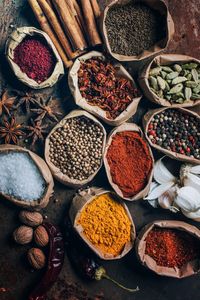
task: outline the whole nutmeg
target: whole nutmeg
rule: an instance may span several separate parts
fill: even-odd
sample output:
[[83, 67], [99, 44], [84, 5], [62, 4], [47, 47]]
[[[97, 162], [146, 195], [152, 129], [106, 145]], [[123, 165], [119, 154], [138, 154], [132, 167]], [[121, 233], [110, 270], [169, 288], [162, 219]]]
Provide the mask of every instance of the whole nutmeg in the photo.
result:
[[24, 210], [20, 212], [19, 217], [20, 221], [25, 224], [29, 226], [35, 227], [36, 226], [40, 226], [38, 225], [42, 224], [43, 220], [43, 216], [38, 212], [24, 211]]
[[49, 241], [49, 236], [45, 228], [43, 228], [45, 227], [41, 225], [37, 227], [34, 232], [34, 238], [37, 245], [43, 247], [47, 245]]
[[28, 251], [27, 258], [28, 256], [28, 260], [31, 266], [35, 269], [41, 269], [45, 266], [46, 260], [46, 258], [42, 250], [38, 248], [32, 248]]
[[27, 244], [31, 242], [33, 237], [33, 229], [30, 227], [24, 225], [19, 227], [14, 231], [13, 236], [13, 237], [16, 242], [17, 243], [22, 245]]

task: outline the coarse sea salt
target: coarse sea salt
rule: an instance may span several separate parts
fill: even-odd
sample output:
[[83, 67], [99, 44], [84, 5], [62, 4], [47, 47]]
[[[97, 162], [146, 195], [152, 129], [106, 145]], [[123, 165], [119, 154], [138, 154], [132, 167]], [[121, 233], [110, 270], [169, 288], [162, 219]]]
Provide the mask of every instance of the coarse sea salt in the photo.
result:
[[44, 179], [41, 174], [40, 171], [35, 163], [31, 158], [28, 153], [12, 152], [5, 153], [0, 153], [0, 190], [3, 194], [15, 197], [17, 199], [25, 201], [32, 201], [40, 199], [44, 193], [46, 186]]

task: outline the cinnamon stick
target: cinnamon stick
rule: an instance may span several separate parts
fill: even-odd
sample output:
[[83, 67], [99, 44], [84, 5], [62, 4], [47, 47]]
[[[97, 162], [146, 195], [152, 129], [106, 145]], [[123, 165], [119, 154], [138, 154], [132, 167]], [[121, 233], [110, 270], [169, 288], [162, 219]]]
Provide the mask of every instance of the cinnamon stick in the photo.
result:
[[77, 16], [76, 18], [79, 25], [86, 38], [89, 40], [89, 37], [87, 32], [85, 23], [81, 9], [79, 5], [76, 0], [72, 0], [74, 8], [76, 12], [76, 16]]
[[100, 17], [101, 13], [100, 7], [97, 1], [98, 0], [90, 0], [93, 10], [96, 20], [97, 19]]
[[86, 24], [92, 46], [98, 45], [102, 43], [100, 36], [98, 32], [95, 17], [93, 11], [93, 9], [90, 0], [81, 0], [82, 8]]
[[72, 65], [72, 61], [68, 60], [68, 59], [62, 47], [57, 39], [57, 38], [51, 28], [42, 10], [37, 1], [38, 0], [28, 0], [29, 4], [31, 7], [35, 16], [39, 23], [43, 31], [47, 33], [51, 39], [59, 54], [66, 68], [68, 68]]
[[73, 44], [75, 48], [76, 49], [84, 50], [87, 46], [87, 44], [84, 37], [83, 38], [83, 34], [80, 34], [80, 32], [75, 21], [75, 20], [71, 14], [68, 6], [65, 0], [54, 0], [54, 4], [62, 22], [65, 30], [68, 35], [69, 35], [70, 39], [70, 40]]
[[55, 32], [59, 40], [62, 45], [64, 50], [68, 57], [69, 58], [71, 59], [76, 57], [76, 54], [74, 54], [71, 48], [71, 46], [65, 35], [65, 34], [58, 20], [56, 15], [53, 10], [51, 6], [49, 5], [47, 0], [37, 0], [42, 9], [46, 16], [48, 20]]

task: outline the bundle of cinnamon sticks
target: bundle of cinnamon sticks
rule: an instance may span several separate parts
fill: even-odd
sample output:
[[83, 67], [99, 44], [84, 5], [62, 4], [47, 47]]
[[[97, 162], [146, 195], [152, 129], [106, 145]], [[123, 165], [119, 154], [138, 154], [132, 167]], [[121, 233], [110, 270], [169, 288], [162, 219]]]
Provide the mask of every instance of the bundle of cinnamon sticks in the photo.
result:
[[101, 12], [97, 0], [28, 0], [29, 3], [40, 25], [42, 30], [46, 32], [50, 37], [62, 59], [66, 69], [72, 65], [72, 60], [79, 56], [81, 54], [90, 46], [100, 45], [102, 42], [98, 29], [97, 22]]

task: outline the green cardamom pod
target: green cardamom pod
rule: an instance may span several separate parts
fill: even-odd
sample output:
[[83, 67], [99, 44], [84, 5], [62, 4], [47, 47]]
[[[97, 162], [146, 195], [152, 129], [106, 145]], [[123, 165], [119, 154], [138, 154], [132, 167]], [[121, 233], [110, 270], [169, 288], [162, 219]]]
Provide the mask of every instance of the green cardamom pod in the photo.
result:
[[163, 98], [163, 90], [159, 90], [157, 93], [158, 97]]
[[156, 67], [156, 68], [151, 69], [149, 73], [150, 76], [156, 76], [160, 74], [161, 68], [160, 67]]
[[184, 99], [183, 98], [179, 98], [174, 102], [181, 104], [183, 104], [184, 103]]
[[200, 93], [200, 83], [198, 86], [192, 89], [193, 93], [196, 94]]
[[151, 76], [149, 78], [150, 85], [154, 90], [158, 90], [159, 89], [157, 79], [155, 77]]
[[174, 72], [173, 71], [170, 67], [166, 66], [161, 66], [162, 70], [168, 73]]
[[179, 74], [182, 70], [182, 68], [179, 64], [175, 64], [173, 67], [174, 71], [178, 72]]
[[191, 72], [193, 79], [195, 82], [198, 82], [199, 77], [198, 79], [199, 76], [198, 73], [196, 69], [192, 69]]
[[168, 75], [166, 77], [167, 80], [171, 80], [179, 76], [179, 73], [177, 72], [170, 72], [172, 73], [168, 73]]
[[163, 79], [165, 79], [167, 75], [167, 72], [161, 71], [160, 74]]
[[169, 84], [165, 81], [165, 91], [167, 91], [167, 93], [170, 89], [170, 88]]
[[184, 69], [190, 70], [195, 69], [199, 66], [198, 65], [197, 63], [186, 63], [188, 64], [183, 64], [182, 67]]
[[165, 98], [170, 101], [172, 98], [172, 96], [170, 95], [165, 95]]
[[193, 93], [191, 97], [192, 100], [195, 100], [200, 99], [200, 94], [195, 94]]
[[168, 93], [169, 94], [175, 94], [181, 92], [183, 88], [183, 85], [184, 84], [180, 83], [176, 85], [172, 88], [170, 90]]
[[157, 76], [157, 81], [159, 86], [161, 90], [164, 90], [166, 85], [166, 81], [159, 76]]
[[187, 78], [185, 77], [180, 76], [175, 78], [172, 80], [172, 85], [174, 85], [187, 81]]
[[197, 83], [194, 81], [187, 81], [186, 83], [185, 81], [185, 86], [188, 87], [193, 88], [197, 87], [198, 83]]
[[191, 81], [192, 79], [192, 74], [190, 73], [186, 75], [188, 81]]
[[190, 100], [192, 95], [192, 89], [188, 87], [186, 87], [185, 90], [185, 98], [186, 100]]

